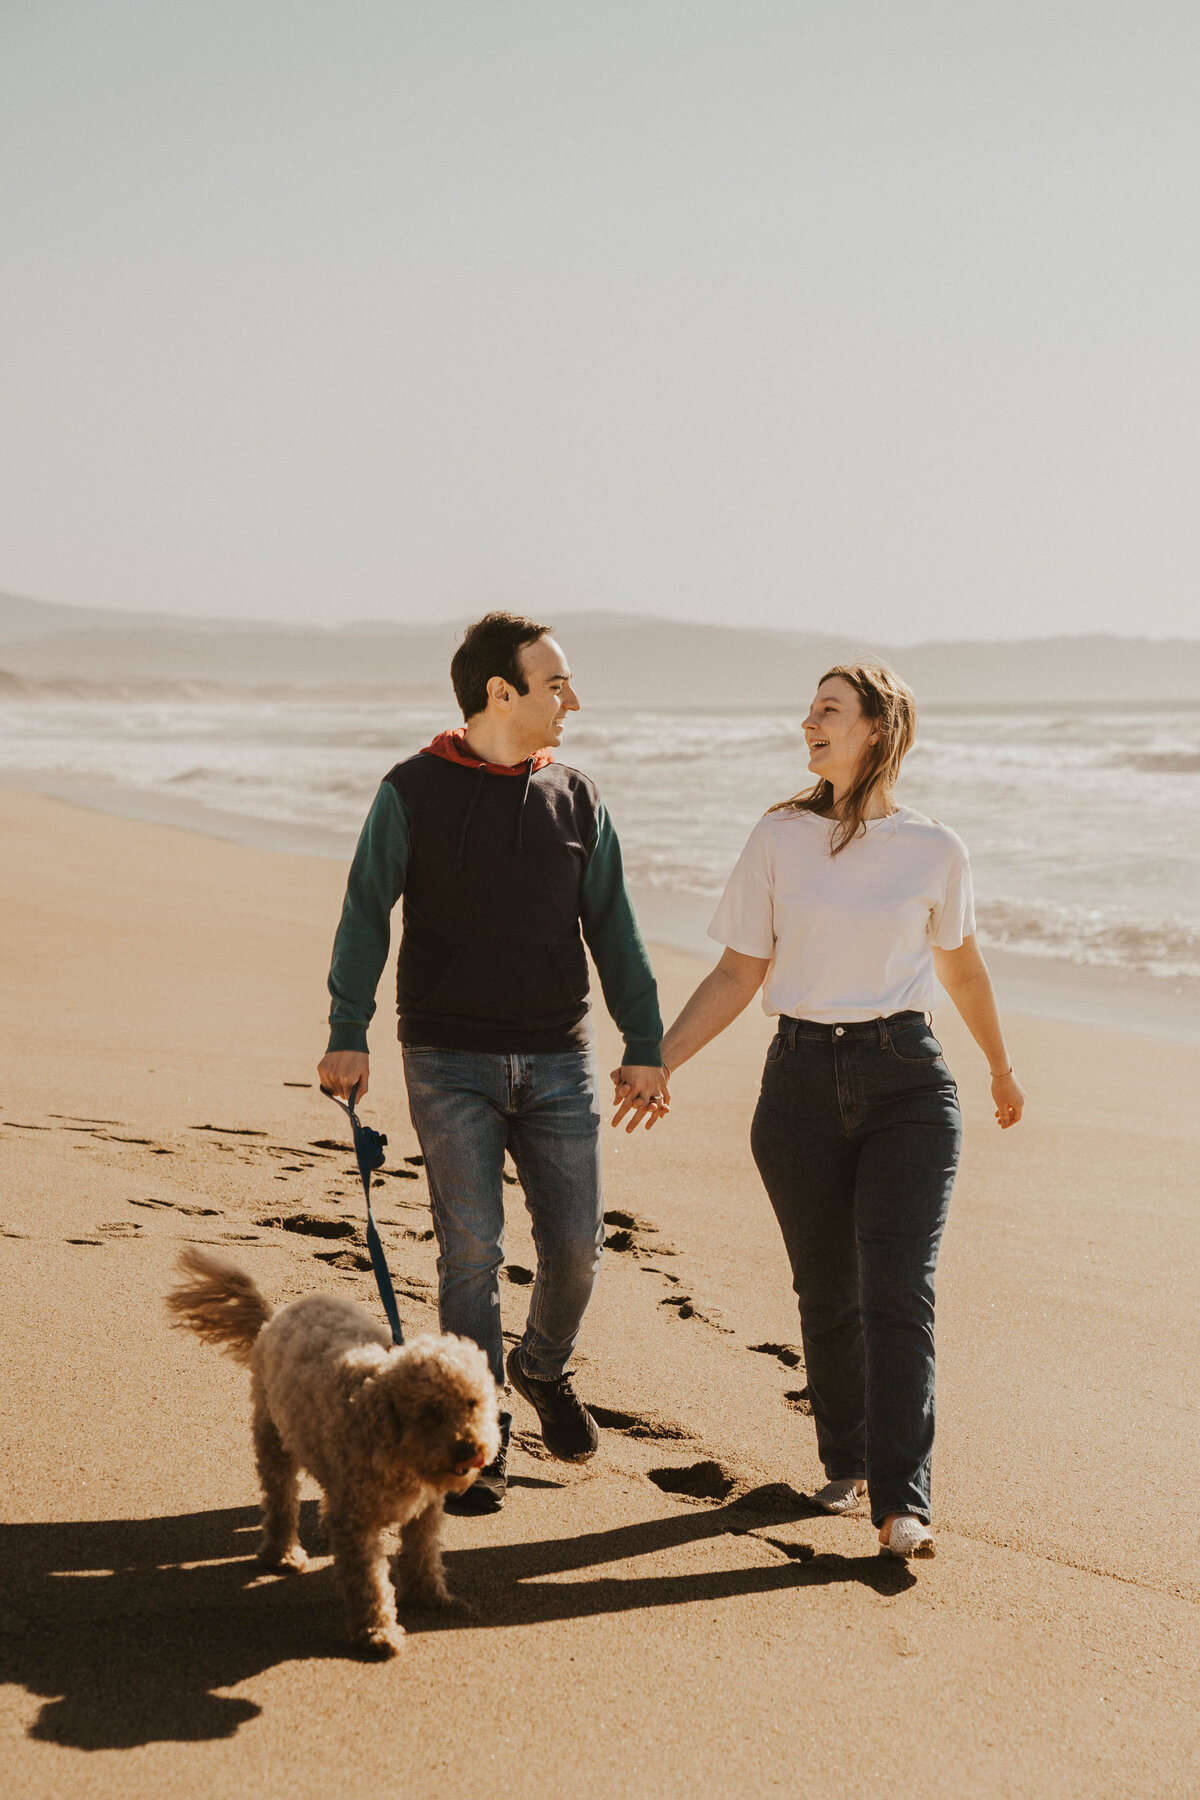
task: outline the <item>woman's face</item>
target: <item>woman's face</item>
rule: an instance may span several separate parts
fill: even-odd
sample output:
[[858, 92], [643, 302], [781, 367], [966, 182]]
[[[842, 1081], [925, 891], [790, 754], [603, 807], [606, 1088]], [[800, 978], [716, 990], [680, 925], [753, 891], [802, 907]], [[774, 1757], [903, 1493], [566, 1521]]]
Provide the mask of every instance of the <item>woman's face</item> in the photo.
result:
[[872, 723], [864, 714], [857, 689], [842, 677], [832, 676], [821, 683], [803, 726], [809, 751], [809, 768], [816, 776], [831, 783], [837, 795], [852, 785], [865, 752], [876, 736]]

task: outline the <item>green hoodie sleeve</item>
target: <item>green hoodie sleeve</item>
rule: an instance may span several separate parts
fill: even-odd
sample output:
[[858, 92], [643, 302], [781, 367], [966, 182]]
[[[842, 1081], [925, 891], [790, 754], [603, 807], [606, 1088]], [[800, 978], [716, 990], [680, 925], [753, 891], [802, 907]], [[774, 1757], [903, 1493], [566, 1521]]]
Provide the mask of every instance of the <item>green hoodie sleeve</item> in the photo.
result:
[[387, 960], [390, 942], [390, 915], [404, 888], [410, 852], [409, 822], [403, 800], [388, 782], [381, 785], [362, 829], [349, 874], [343, 909], [335, 938], [328, 984], [331, 997], [329, 1051], [350, 1050], [367, 1052], [367, 1028], [375, 1010], [375, 991]]
[[582, 930], [596, 966], [607, 1006], [624, 1039], [626, 1064], [660, 1066], [663, 1029], [654, 977], [625, 884], [619, 841], [602, 802], [597, 811], [597, 833], [583, 875], [580, 906]]

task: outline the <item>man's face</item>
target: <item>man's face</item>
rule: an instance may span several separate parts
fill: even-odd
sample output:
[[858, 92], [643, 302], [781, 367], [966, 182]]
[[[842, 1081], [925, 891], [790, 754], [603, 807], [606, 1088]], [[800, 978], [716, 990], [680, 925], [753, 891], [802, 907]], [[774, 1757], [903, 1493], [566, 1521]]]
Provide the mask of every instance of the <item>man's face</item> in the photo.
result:
[[522, 696], [510, 687], [512, 721], [520, 728], [523, 756], [533, 755], [539, 749], [560, 745], [567, 714], [579, 709], [579, 702], [571, 685], [571, 674], [561, 648], [553, 638], [546, 636], [520, 650], [520, 663], [528, 692]]

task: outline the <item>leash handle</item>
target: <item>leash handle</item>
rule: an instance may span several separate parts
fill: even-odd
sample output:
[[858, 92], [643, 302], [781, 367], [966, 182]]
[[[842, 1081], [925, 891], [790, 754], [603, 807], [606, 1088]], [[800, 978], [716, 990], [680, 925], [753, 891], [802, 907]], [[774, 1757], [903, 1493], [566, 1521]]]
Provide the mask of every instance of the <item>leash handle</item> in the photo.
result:
[[358, 1082], [351, 1089], [348, 1103], [324, 1086], [320, 1090], [346, 1113], [351, 1124], [355, 1154], [366, 1202], [367, 1222], [366, 1232], [368, 1248], [381, 1302], [391, 1330], [394, 1345], [402, 1345], [404, 1340], [393, 1283], [375, 1219], [371, 1197], [371, 1175], [385, 1162], [383, 1151], [387, 1137], [359, 1123], [354, 1109], [358, 1091]]

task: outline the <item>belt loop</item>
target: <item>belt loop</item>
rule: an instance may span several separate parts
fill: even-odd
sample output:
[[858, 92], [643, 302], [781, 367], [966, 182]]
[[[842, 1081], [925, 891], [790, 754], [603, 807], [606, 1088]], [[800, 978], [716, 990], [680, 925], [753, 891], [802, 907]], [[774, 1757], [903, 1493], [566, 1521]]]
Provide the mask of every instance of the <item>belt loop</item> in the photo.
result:
[[887, 1049], [889, 1043], [886, 1018], [882, 1015], [878, 1017], [879, 1041], [879, 1047], [882, 1049]]
[[798, 1020], [795, 1018], [790, 1018], [788, 1022], [787, 1033], [787, 1041], [789, 1051], [794, 1053], [797, 1045], [798, 1025]]

